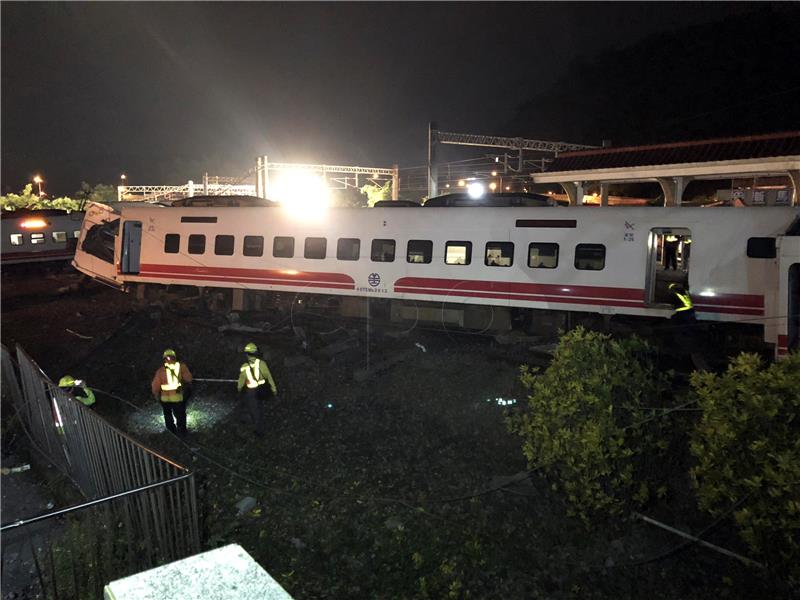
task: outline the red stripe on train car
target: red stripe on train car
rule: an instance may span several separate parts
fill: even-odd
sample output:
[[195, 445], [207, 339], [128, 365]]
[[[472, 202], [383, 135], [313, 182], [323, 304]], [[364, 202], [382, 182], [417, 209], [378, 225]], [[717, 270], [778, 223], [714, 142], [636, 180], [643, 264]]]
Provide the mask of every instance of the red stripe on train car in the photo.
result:
[[614, 306], [630, 308], [644, 307], [642, 303], [608, 298], [585, 298], [561, 296], [529, 295], [502, 293], [479, 292], [464, 290], [438, 290], [432, 289], [422, 291], [418, 289], [395, 287], [396, 292], [412, 293], [426, 295], [441, 295], [463, 297], [477, 297], [501, 300], [518, 300], [532, 302], [551, 302], [601, 306]]
[[461, 290], [517, 294], [528, 294], [571, 297], [610, 298], [621, 300], [644, 302], [644, 290], [635, 288], [621, 288], [598, 286], [589, 286], [575, 285], [484, 281], [480, 280], [465, 280], [411, 277], [402, 277], [395, 282], [395, 287], [414, 288], [418, 289]]
[[160, 278], [172, 278], [184, 280], [196, 279], [214, 281], [227, 281], [245, 283], [262, 283], [274, 285], [285, 285], [311, 287], [329, 287], [333, 289], [355, 289], [355, 282], [350, 276], [338, 273], [328, 273], [273, 269], [256, 269], [209, 267], [192, 267], [172, 265], [141, 264], [138, 275]]

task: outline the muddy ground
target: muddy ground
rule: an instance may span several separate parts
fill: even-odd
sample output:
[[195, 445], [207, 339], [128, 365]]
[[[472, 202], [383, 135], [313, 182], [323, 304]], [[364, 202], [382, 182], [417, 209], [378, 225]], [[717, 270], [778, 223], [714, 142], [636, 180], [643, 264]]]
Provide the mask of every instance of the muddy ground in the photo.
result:
[[[231, 542], [239, 543], [296, 598], [652, 598], [759, 597], [770, 583], [734, 561], [635, 520], [597, 523], [589, 530], [570, 517], [548, 483], [535, 475], [508, 486], [509, 478], [527, 471], [520, 440], [506, 431], [505, 415], [524, 406], [524, 391], [518, 381], [520, 363], [547, 365], [547, 355], [530, 349], [530, 344], [498, 344], [493, 337], [371, 323], [368, 339], [365, 322], [334, 317], [321, 311], [243, 315], [240, 323], [265, 329], [262, 334], [220, 330], [231, 321], [179, 306], [135, 311], [130, 296], [96, 284], [78, 287], [79, 277], [68, 270], [56, 273], [40, 269], [5, 269], [2, 281], [2, 341], [9, 349], [19, 342], [53, 380], [68, 372], [99, 391], [96, 411], [141, 442], [197, 472], [203, 544], [208, 549]], [[262, 440], [236, 418], [240, 410], [233, 383], [197, 383], [191, 404], [188, 447], [164, 431], [159, 407], [150, 399], [149, 383], [165, 348], [174, 348], [198, 378], [233, 379], [243, 359], [240, 348], [249, 340], [260, 344], [279, 388], [279, 398], [267, 407], [268, 433]], [[650, 514], [685, 531], [700, 531], [710, 519], [696, 513], [687, 498], [676, 496], [651, 509]], [[3, 462], [26, 460], [25, 438], [5, 436]], [[37, 498], [51, 498], [47, 475], [33, 470], [23, 483], [41, 481]], [[730, 547], [737, 540], [724, 526], [706, 534], [709, 540]], [[18, 498], [3, 493], [3, 514], [19, 514]], [[255, 507], [239, 517], [235, 504], [247, 496], [255, 499]], [[18, 481], [4, 475], [4, 487]], [[518, 401], [503, 406], [497, 399]], [[374, 372], [364, 375], [368, 361]]]

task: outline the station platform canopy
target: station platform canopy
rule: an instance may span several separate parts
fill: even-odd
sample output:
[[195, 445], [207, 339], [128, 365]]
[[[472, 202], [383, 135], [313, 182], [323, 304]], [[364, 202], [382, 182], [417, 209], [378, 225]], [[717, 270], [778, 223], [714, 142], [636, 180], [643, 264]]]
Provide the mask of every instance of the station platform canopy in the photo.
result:
[[611, 183], [658, 182], [663, 188], [666, 206], [679, 206], [685, 186], [692, 180], [727, 179], [771, 177], [789, 177], [793, 187], [791, 205], [800, 205], [798, 198], [800, 187], [800, 131], [780, 133], [652, 145], [584, 150], [560, 153], [545, 172], [532, 174], [534, 183], [555, 183], [564, 187], [571, 204], [578, 204], [587, 185], [601, 183], [601, 190]]

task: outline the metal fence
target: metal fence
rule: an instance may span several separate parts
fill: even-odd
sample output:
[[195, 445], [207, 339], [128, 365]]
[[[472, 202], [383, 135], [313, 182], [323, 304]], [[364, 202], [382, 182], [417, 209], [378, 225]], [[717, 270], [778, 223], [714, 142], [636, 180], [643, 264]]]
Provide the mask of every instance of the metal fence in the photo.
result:
[[[2, 525], [3, 598], [10, 592], [48, 598], [97, 598], [108, 581], [199, 552], [199, 538], [194, 476], [189, 470], [142, 446], [56, 386], [18, 345], [16, 363], [4, 345], [2, 351], [2, 397], [12, 404], [33, 447], [75, 485], [87, 501], [64, 509]], [[7, 588], [15, 583], [25, 589], [13, 590]]]

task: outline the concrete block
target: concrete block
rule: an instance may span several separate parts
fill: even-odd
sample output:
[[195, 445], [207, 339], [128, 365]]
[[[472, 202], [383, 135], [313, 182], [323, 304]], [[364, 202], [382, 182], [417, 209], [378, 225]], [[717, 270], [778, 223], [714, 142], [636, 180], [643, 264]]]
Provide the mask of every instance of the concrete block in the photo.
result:
[[232, 544], [111, 582], [104, 588], [104, 600], [292, 600], [291, 596], [257, 563], [238, 544]]

